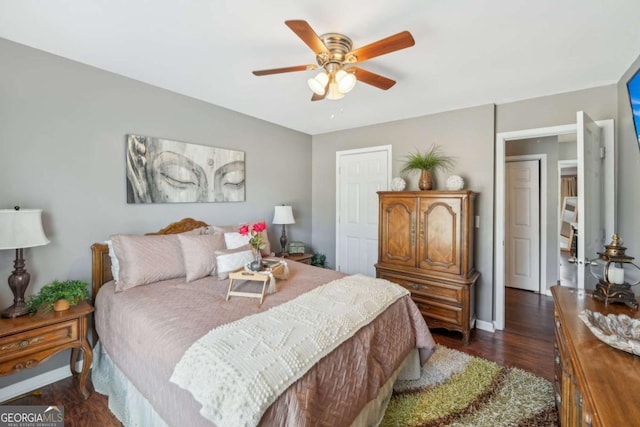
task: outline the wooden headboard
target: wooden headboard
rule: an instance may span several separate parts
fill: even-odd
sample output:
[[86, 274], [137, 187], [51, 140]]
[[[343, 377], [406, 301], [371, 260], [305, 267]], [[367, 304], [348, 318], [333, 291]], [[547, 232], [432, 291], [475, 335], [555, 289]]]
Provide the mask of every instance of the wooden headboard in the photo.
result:
[[[113, 279], [111, 268], [111, 262], [108, 251], [108, 246], [103, 243], [96, 243], [91, 246], [92, 254], [92, 299], [95, 303], [95, 297], [101, 286]], [[146, 235], [154, 235], [177, 234], [208, 226], [205, 222], [200, 221], [189, 218], [185, 218], [181, 220], [170, 224], [157, 232], [146, 233]]]

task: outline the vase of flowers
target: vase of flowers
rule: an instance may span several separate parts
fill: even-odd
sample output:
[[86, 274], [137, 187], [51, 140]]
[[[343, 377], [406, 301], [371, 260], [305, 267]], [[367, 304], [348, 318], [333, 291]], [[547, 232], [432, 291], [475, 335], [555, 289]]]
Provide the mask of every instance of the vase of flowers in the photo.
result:
[[258, 271], [262, 270], [262, 259], [261, 250], [267, 246], [261, 233], [267, 228], [265, 221], [261, 221], [254, 224], [251, 228], [251, 230], [247, 224], [240, 226], [239, 233], [244, 236], [250, 236], [249, 243], [251, 245], [254, 258], [254, 261], [249, 264], [249, 269], [253, 271]]

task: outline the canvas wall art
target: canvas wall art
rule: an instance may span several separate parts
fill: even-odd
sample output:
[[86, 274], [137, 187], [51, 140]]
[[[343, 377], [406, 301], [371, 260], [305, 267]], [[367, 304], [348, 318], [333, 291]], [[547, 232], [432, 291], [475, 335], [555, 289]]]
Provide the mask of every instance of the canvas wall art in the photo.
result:
[[241, 151], [207, 146], [164, 139], [130, 134], [126, 142], [126, 159], [127, 203], [176, 203], [199, 202], [232, 202], [245, 200], [245, 153]]

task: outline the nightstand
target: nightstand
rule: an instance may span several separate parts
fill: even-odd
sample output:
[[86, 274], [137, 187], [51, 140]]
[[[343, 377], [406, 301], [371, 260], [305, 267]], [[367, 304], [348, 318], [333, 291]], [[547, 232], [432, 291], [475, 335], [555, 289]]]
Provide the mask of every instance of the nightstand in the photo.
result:
[[38, 313], [32, 316], [28, 315], [9, 319], [0, 319], [0, 376], [10, 375], [25, 369], [33, 368], [63, 350], [72, 349], [70, 364], [71, 374], [77, 374], [75, 366], [79, 356], [79, 350], [83, 351], [84, 358], [80, 375], [79, 388], [86, 400], [90, 394], [86, 387], [86, 380], [92, 363], [92, 350], [87, 340], [88, 322], [88, 316], [95, 310], [88, 302], [83, 301], [63, 312]]
[[287, 258], [285, 258], [294, 261], [299, 262], [310, 265], [312, 260], [313, 254], [307, 253], [303, 254], [289, 254]]

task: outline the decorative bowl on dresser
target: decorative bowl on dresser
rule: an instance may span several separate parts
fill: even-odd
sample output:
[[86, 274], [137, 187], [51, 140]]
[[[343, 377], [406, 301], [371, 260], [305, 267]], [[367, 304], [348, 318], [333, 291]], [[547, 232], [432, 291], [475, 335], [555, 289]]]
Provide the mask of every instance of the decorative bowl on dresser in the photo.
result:
[[474, 302], [474, 285], [480, 274], [474, 268], [474, 201], [477, 194], [470, 191], [394, 191], [390, 192], [379, 192], [379, 255], [376, 267], [377, 277], [387, 279], [408, 289], [430, 328], [444, 328], [462, 333], [464, 342], [468, 344], [470, 331], [475, 320]]

